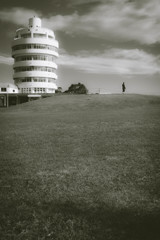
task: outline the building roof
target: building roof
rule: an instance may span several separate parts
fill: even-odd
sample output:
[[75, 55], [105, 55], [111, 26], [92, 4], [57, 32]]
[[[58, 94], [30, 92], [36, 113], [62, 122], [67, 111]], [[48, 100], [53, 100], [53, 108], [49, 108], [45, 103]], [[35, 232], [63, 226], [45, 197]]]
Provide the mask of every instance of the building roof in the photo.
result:
[[13, 83], [1, 83], [0, 81], [0, 87], [3, 88], [13, 88], [18, 89], [16, 85]]

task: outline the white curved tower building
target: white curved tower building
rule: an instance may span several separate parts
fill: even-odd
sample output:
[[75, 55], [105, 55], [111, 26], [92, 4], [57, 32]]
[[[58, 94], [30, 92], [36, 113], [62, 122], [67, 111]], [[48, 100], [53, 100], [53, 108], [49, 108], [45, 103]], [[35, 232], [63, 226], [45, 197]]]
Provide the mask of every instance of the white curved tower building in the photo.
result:
[[29, 19], [29, 24], [28, 28], [21, 28], [16, 31], [16, 35], [12, 43], [12, 57], [15, 59], [13, 67], [14, 71], [13, 78], [15, 83], [18, 87], [20, 93], [37, 94], [54, 93], [57, 88], [56, 82], [57, 78], [56, 71], [57, 67], [56, 60], [58, 56], [58, 43], [55, 39], [54, 32], [51, 30], [41, 27], [41, 18], [34, 17]]

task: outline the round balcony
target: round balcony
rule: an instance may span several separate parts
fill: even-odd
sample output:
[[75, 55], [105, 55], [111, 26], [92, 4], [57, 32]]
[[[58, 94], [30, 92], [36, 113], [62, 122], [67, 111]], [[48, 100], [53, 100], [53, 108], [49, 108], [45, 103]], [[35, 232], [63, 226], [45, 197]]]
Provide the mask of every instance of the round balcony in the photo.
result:
[[12, 51], [12, 57], [18, 56], [22, 56], [26, 54], [46, 54], [51, 55], [57, 57], [59, 56], [58, 52], [54, 51], [56, 50], [44, 49], [19, 49], [21, 50], [16, 50]]
[[57, 87], [55, 83], [41, 82], [21, 82], [23, 83], [19, 83], [17, 84], [19, 88], [50, 88], [57, 89]]
[[59, 48], [58, 40], [57, 42], [55, 39], [41, 38], [18, 38], [14, 40], [13, 39], [12, 46], [12, 47], [17, 45], [28, 44], [43, 44], [53, 46], [57, 48]]
[[34, 60], [31, 60], [27, 61], [23, 61], [15, 62], [13, 66], [13, 68], [17, 67], [26, 66], [43, 66], [50, 67], [56, 69], [57, 69], [57, 64], [53, 63], [55, 62], [47, 61]]
[[56, 74], [52, 72], [40, 71], [24, 71], [22, 72], [17, 72], [13, 74], [13, 78], [15, 79], [16, 78], [33, 77], [37, 77], [48, 78], [52, 78], [57, 79], [57, 75]]

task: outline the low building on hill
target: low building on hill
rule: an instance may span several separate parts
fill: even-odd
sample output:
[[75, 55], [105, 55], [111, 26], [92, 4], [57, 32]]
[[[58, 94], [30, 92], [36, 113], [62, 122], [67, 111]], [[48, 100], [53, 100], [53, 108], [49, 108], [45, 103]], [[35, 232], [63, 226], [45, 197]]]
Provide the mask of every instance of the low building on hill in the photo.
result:
[[10, 94], [14, 94], [15, 92], [15, 94], [19, 92], [18, 89], [18, 88], [15, 84], [9, 83], [0, 83], [0, 94], [8, 94], [6, 93]]
[[[18, 92], [18, 88], [15, 84], [9, 83], [0, 83], [0, 107], [8, 107], [10, 102], [10, 105], [16, 104], [17, 102], [17, 95], [19, 91]], [[13, 100], [14, 98], [14, 102]]]

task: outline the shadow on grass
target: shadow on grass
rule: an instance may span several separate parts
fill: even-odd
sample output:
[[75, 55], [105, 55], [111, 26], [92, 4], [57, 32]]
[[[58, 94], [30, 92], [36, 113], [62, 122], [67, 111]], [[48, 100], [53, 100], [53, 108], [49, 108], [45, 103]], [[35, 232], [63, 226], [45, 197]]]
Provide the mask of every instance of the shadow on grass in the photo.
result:
[[160, 219], [160, 212], [152, 212], [148, 214], [132, 210], [126, 209], [116, 210], [110, 208], [100, 203], [98, 207], [88, 207], [88, 205], [82, 203], [78, 204], [69, 201], [62, 203], [60, 202], [56, 203], [52, 202], [46, 203], [36, 203], [15, 201], [11, 203], [6, 209], [4, 207], [1, 217], [1, 239], [4, 240], [15, 239], [32, 240], [36, 239], [43, 240], [41, 239], [76, 240], [129, 240], [160, 240], [160, 231], [159, 227]]

